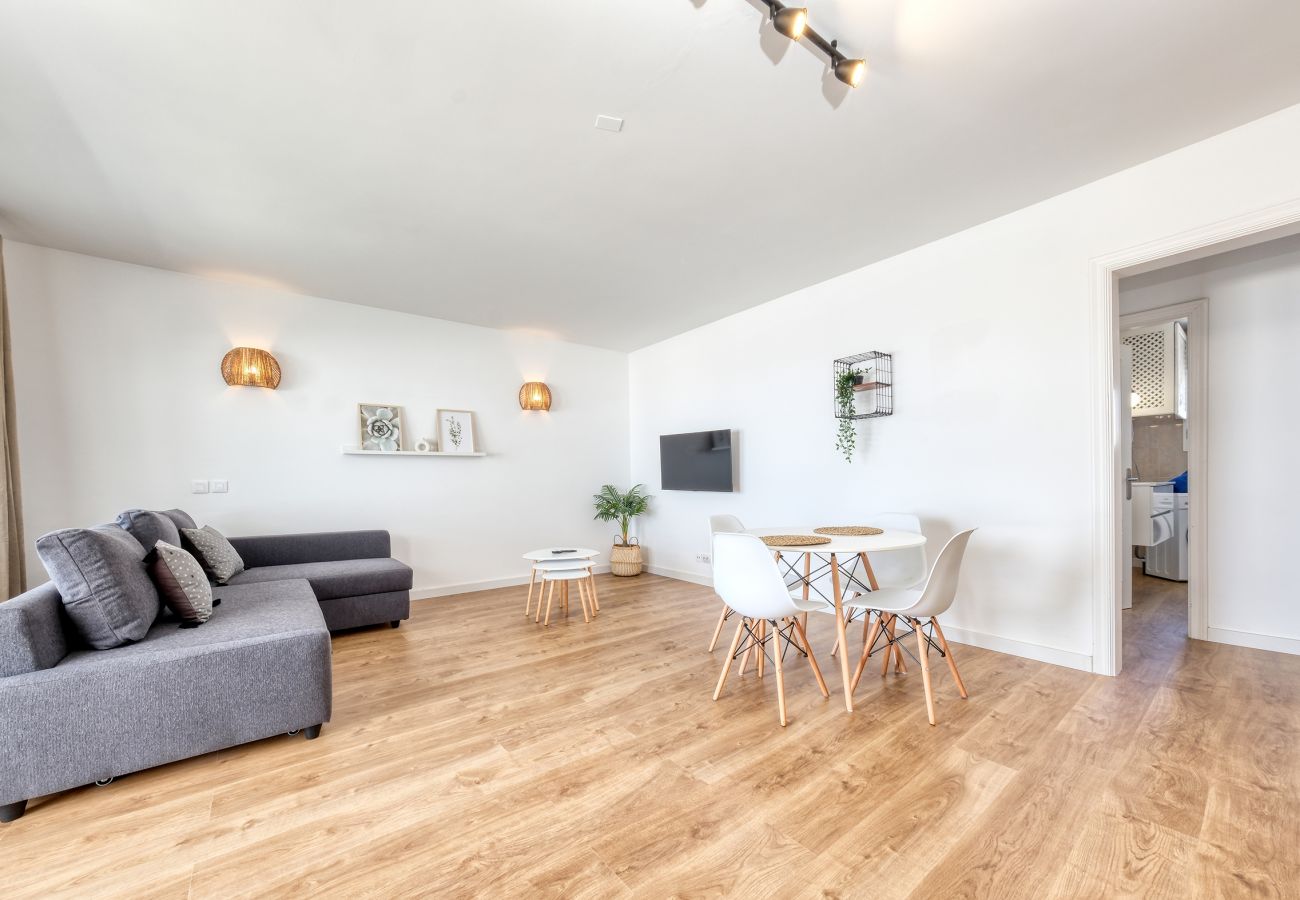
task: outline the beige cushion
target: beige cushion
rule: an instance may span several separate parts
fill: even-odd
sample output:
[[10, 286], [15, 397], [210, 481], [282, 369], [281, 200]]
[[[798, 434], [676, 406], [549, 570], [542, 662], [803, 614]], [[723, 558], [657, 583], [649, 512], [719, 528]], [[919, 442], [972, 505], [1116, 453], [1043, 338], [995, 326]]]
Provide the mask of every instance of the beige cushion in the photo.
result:
[[210, 525], [202, 528], [182, 528], [181, 533], [192, 545], [200, 562], [216, 584], [224, 584], [244, 570], [243, 560], [231, 544], [221, 533]]
[[213, 606], [213, 593], [206, 574], [196, 559], [189, 552], [160, 540], [155, 545], [155, 552], [148, 561], [150, 573], [165, 605], [180, 618], [183, 626], [196, 626], [206, 621], [211, 617]]

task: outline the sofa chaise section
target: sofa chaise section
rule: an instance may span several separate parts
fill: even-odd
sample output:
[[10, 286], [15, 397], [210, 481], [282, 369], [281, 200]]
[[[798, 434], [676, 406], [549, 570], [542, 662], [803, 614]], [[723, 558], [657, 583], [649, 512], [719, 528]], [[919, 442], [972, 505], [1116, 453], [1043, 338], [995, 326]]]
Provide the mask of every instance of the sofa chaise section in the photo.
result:
[[4, 604], [3, 641], [6, 677], [0, 677], [0, 818], [20, 816], [28, 799], [248, 742], [302, 729], [312, 738], [331, 715], [332, 678], [330, 636], [315, 594], [307, 581], [298, 579], [215, 588], [221, 603], [212, 619], [197, 628], [181, 629], [174, 619], [159, 618], [142, 641], [109, 650], [78, 649], [55, 586], [47, 584]]
[[277, 582], [286, 579], [305, 579], [312, 587], [328, 627], [332, 631], [385, 623], [395, 627], [410, 616], [411, 569], [391, 556], [391, 539], [387, 530], [357, 531], [277, 535], [232, 538], [231, 543], [244, 561], [245, 570], [229, 580], [231, 585], [246, 585]]

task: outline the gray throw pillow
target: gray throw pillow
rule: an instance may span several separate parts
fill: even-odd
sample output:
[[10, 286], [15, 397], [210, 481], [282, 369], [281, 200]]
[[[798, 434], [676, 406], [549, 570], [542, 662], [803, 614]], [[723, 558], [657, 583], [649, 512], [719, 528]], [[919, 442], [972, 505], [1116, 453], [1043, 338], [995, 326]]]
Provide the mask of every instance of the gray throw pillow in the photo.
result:
[[96, 649], [108, 649], [142, 639], [160, 612], [160, 599], [144, 565], [145, 550], [136, 539], [116, 524], [84, 529], [66, 529], [42, 535], [36, 543], [38, 553], [60, 594], [69, 618], [88, 645]]
[[181, 546], [179, 529], [171, 517], [163, 513], [140, 509], [130, 509], [120, 514], [116, 520], [117, 524], [133, 536], [147, 550], [154, 548], [158, 541], [162, 540], [173, 546]]
[[163, 603], [180, 618], [182, 627], [194, 627], [207, 621], [211, 617], [213, 606], [213, 595], [207, 576], [198, 561], [190, 554], [179, 547], [160, 540], [155, 545], [154, 552], [148, 560], [149, 571], [157, 587]]
[[189, 514], [182, 510], [178, 509], [162, 510], [161, 514], [172, 520], [178, 530], [188, 528], [197, 528], [197, 524]]
[[181, 533], [192, 545], [197, 552], [198, 558], [208, 573], [217, 584], [226, 584], [230, 579], [244, 570], [244, 563], [236, 550], [222, 534], [210, 525], [202, 528], [182, 528]]

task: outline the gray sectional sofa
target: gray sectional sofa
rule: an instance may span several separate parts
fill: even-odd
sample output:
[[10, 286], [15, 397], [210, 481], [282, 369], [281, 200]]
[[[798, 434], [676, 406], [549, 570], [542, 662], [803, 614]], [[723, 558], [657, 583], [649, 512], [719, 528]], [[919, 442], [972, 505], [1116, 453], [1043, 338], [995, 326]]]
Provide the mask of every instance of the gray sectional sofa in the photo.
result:
[[245, 561], [246, 570], [212, 591], [219, 603], [210, 619], [198, 627], [182, 629], [176, 619], [160, 614], [141, 640], [111, 649], [89, 649], [69, 617], [58, 589], [50, 582], [0, 604], [0, 823], [21, 817], [28, 799], [267, 737], [299, 731], [314, 739], [331, 715], [331, 631], [386, 622], [395, 627], [408, 616], [411, 570], [391, 557], [387, 531], [242, 537], [231, 541]]

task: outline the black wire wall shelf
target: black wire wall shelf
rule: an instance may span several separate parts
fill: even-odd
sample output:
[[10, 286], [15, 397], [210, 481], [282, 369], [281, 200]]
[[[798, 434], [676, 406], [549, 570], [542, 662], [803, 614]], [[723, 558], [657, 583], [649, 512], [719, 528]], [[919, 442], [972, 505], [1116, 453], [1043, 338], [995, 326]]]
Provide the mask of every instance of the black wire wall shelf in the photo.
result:
[[[893, 415], [893, 388], [892, 355], [877, 350], [863, 353], [834, 360], [832, 385], [835, 416], [840, 419], [865, 419]], [[854, 375], [855, 383], [851, 386], [856, 395], [852, 414], [846, 414], [839, 401], [837, 389], [841, 378], [848, 373]]]

